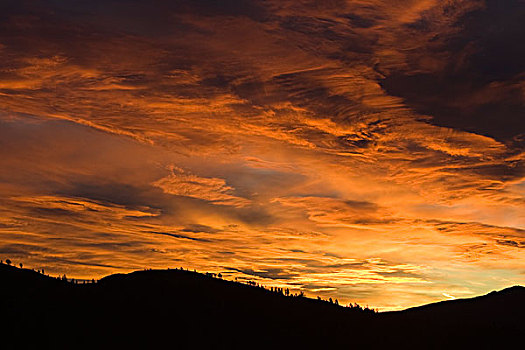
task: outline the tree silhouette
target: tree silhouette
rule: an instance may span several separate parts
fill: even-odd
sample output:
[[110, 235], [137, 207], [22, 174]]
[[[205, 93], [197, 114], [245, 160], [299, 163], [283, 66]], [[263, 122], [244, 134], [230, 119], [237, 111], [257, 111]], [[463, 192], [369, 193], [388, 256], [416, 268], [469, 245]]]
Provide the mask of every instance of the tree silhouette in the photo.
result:
[[11, 260], [10, 259], [6, 259], [6, 263], [7, 265], [11, 265]]
[[23, 267], [23, 263], [19, 263], [20, 268], [22, 269]]

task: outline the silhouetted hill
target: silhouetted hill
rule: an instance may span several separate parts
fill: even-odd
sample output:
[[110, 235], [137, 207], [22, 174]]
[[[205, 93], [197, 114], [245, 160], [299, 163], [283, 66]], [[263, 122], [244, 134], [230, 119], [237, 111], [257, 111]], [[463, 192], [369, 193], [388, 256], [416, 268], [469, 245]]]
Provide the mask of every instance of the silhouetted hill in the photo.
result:
[[[387, 342], [416, 348], [425, 341], [432, 344], [432, 348], [441, 349], [453, 344], [459, 348], [471, 348], [474, 344], [481, 348], [502, 349], [505, 344], [513, 345], [517, 342], [523, 347], [523, 338], [525, 331], [524, 317], [525, 313], [525, 287], [515, 286], [499, 291], [495, 291], [483, 296], [473, 298], [444, 301], [400, 311], [381, 314], [381, 321], [390, 327]], [[404, 339], [397, 336], [405, 331], [407, 324], [417, 336]]]
[[291, 297], [256, 287], [220, 279], [193, 272], [177, 270], [154, 270], [112, 275], [104, 278], [95, 284], [77, 284], [48, 277], [30, 270], [0, 265], [0, 300], [2, 340], [3, 348], [171, 348], [175, 349], [200, 348], [320, 348], [452, 348], [466, 345], [483, 348], [502, 344], [525, 330], [521, 320], [525, 302], [525, 287], [515, 287], [479, 298], [442, 302], [400, 312], [375, 314], [302, 297]]

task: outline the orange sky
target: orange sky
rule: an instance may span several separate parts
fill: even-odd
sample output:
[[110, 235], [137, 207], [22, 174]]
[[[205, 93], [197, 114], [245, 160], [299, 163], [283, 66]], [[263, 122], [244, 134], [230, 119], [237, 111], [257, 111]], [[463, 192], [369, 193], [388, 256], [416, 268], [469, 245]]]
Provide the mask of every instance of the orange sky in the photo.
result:
[[525, 79], [523, 44], [525, 7], [520, 1], [435, 1], [431, 0], [265, 1], [228, 0], [218, 5], [213, 1], [111, 1], [4, 1], [0, 9], [0, 256], [52, 273], [84, 279], [145, 268], [186, 267], [303, 291], [308, 295], [366, 304], [385, 310], [403, 308], [454, 297], [468, 297], [525, 282]]

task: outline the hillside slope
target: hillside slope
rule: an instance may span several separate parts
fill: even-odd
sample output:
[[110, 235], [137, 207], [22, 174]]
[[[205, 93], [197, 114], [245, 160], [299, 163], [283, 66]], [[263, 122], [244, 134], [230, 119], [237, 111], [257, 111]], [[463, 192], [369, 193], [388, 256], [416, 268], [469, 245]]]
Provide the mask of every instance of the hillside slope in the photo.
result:
[[442, 302], [399, 312], [375, 314], [302, 297], [289, 297], [260, 288], [215, 278], [193, 272], [177, 270], [153, 270], [107, 276], [95, 284], [76, 284], [44, 276], [33, 271], [0, 265], [0, 301], [2, 342], [12, 348], [240, 348], [272, 347], [277, 348], [457, 348], [461, 347], [498, 348], [525, 331], [524, 325], [520, 321], [525, 307], [525, 287], [515, 287], [474, 299]]
[[[441, 349], [452, 344], [458, 348], [470, 348], [474, 345], [479, 348], [499, 349], [518, 344], [524, 345], [522, 338], [525, 333], [525, 325], [523, 321], [525, 314], [525, 287], [515, 286], [499, 291], [490, 293], [486, 295], [473, 298], [444, 301], [396, 312], [383, 313], [380, 318], [382, 327], [388, 327], [389, 331], [385, 340], [392, 345]], [[407, 331], [408, 326], [413, 336], [404, 338], [399, 336]]]
[[114, 275], [104, 278], [95, 284], [75, 284], [43, 276], [35, 272], [2, 265], [0, 269], [2, 328], [13, 345], [45, 345], [56, 348], [69, 344], [102, 347], [112, 347], [137, 346], [147, 348], [168, 344], [176, 348], [211, 347], [221, 344], [225, 347], [241, 347], [251, 344], [277, 344], [295, 346], [322, 345], [328, 338], [337, 343], [346, 342], [339, 335], [347, 332], [352, 324], [367, 322], [373, 315], [302, 297], [289, 297], [256, 287], [210, 277], [199, 273], [177, 270], [161, 270], [139, 271], [130, 274]]

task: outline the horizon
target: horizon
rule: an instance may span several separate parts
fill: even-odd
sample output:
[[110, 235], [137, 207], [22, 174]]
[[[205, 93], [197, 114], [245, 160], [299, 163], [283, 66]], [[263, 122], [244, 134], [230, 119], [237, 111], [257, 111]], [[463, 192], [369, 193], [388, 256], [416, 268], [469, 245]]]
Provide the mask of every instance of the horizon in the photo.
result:
[[406, 311], [421, 307], [439, 304], [443, 302], [458, 300], [460, 301], [464, 300], [466, 301], [502, 292], [519, 288], [525, 289], [525, 286], [517, 284], [497, 290], [493, 290], [483, 294], [462, 298], [449, 298], [429, 303], [411, 306], [403, 309], [399, 308], [385, 309], [373, 308], [368, 305], [359, 305], [358, 303], [350, 301], [349, 303], [344, 304], [335, 299], [330, 298], [324, 299], [317, 295], [308, 295], [296, 293], [285, 287], [271, 287], [254, 282], [253, 279], [229, 279], [219, 273], [204, 272], [182, 267], [159, 269], [144, 268], [143, 270], [136, 270], [124, 273], [118, 273], [106, 275], [98, 279], [77, 279], [62, 275], [53, 276], [47, 273], [43, 270], [17, 265], [12, 262], [7, 263], [1, 260], [0, 265], [4, 265], [10, 268], [29, 271], [43, 276], [47, 278], [63, 281], [75, 285], [90, 285], [97, 284], [108, 277], [117, 276], [129, 276], [137, 273], [172, 272], [183, 272], [188, 273], [232, 283], [260, 289], [270, 293], [275, 293], [292, 299], [299, 297], [331, 304], [332, 305], [344, 308], [358, 308], [365, 312], [382, 313], [386, 313], [400, 311]]
[[380, 0], [341, 0], [320, 2], [305, 0], [229, 0], [218, 4], [209, 0], [144, 1], [96, 0], [63, 1], [7, 0], [0, 5], [0, 258], [51, 274], [91, 280], [115, 273], [189, 266], [196, 270], [222, 274], [226, 279], [249, 279], [269, 287], [282, 287], [314, 297], [338, 299], [343, 306], [351, 302], [381, 310], [403, 309], [449, 299], [469, 298], [525, 283], [525, 46], [519, 44], [525, 35], [525, 2], [518, 0], [392, 1]]

